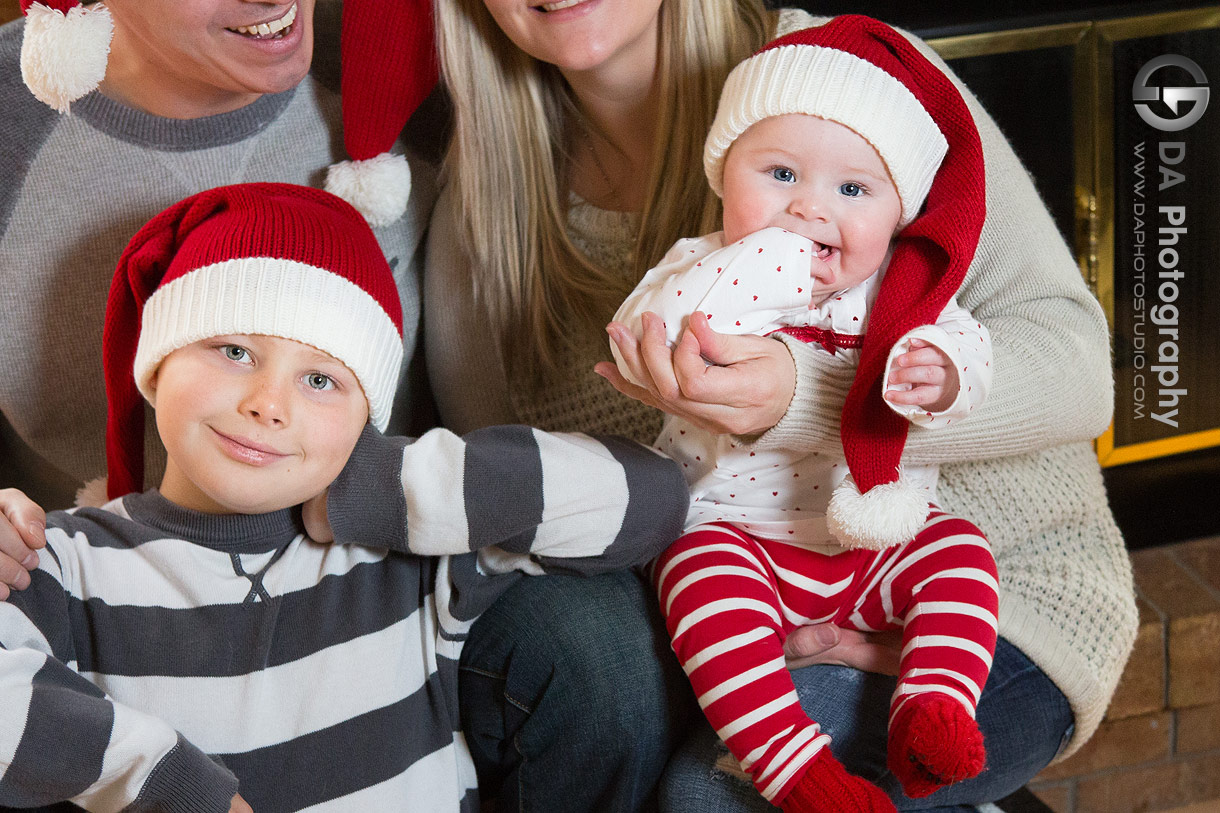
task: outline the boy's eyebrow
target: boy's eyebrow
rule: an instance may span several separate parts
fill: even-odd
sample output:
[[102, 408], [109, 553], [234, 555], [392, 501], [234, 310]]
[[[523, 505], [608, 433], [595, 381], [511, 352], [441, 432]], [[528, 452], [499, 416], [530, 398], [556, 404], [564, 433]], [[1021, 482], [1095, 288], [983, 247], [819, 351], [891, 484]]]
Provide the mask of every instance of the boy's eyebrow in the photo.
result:
[[334, 364], [347, 369], [345, 365], [341, 361], [327, 353], [317, 348], [307, 345], [308, 351], [307, 360], [316, 363]]

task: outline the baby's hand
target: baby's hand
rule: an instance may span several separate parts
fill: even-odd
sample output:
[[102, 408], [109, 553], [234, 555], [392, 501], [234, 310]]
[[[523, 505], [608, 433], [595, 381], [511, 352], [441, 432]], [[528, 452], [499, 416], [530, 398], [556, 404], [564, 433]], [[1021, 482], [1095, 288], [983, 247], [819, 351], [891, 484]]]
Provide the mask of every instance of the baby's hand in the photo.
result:
[[0, 494], [0, 601], [8, 599], [10, 588], [20, 590], [30, 586], [30, 577], [28, 571], [37, 568], [39, 560], [36, 550], [45, 547], [45, 514], [41, 508], [17, 489], [1, 489]]
[[896, 357], [884, 396], [891, 403], [902, 405], [914, 405], [923, 407], [930, 412], [939, 412], [945, 410], [956, 400], [960, 386], [956, 369], [947, 355], [937, 347], [925, 341], [912, 338], [910, 342], [911, 350]]

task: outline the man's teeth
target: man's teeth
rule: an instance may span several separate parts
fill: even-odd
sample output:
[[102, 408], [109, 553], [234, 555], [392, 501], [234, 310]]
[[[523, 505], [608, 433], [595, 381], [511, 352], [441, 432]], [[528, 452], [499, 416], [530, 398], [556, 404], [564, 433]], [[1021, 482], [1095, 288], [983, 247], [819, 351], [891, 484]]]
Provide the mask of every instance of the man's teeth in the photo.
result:
[[547, 3], [542, 4], [538, 7], [547, 12], [557, 11], [583, 3], [586, 0], [560, 0], [559, 2]]
[[280, 19], [253, 26], [243, 26], [230, 29], [240, 34], [257, 37], [269, 37], [279, 34], [294, 23], [297, 13], [297, 4], [294, 3]]

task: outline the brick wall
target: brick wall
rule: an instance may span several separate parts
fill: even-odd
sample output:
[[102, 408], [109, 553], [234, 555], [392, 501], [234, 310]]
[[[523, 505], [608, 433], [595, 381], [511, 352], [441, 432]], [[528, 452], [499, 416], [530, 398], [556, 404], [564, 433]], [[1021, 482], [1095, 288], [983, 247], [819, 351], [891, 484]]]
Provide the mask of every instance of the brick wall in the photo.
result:
[[1140, 609], [1140, 627], [1133, 652], [1103, 724], [1090, 742], [1071, 758], [1044, 771], [1029, 787], [1058, 813], [1129, 813], [1164, 810], [1209, 801], [1220, 811], [1220, 541], [1219, 537], [1135, 552], [1132, 557]]

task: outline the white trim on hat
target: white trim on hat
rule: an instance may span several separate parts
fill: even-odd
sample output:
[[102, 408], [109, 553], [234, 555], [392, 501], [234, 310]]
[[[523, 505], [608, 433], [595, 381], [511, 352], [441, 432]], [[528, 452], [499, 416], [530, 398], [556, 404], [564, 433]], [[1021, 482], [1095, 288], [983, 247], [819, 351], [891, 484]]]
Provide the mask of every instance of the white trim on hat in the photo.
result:
[[311, 345], [341, 361], [357, 376], [368, 402], [371, 422], [383, 432], [388, 423], [403, 354], [402, 338], [389, 315], [362, 287], [327, 270], [291, 260], [259, 257], [227, 260], [200, 268], [159, 287], [144, 305], [140, 337], [132, 372], [142, 395], [155, 405], [150, 383], [157, 366], [171, 352], [194, 342], [224, 334], [255, 334], [287, 338]]
[[900, 226], [908, 224], [918, 213], [947, 150], [947, 141], [931, 115], [899, 79], [868, 61], [848, 52], [823, 46], [793, 44], [766, 49], [736, 66], [726, 81], [716, 115], [705, 144], [704, 164], [709, 183], [718, 195], [723, 193], [723, 163], [731, 144], [751, 126], [764, 118], [797, 113], [816, 116], [845, 125], [862, 136], [876, 149], [889, 170], [903, 205]]

